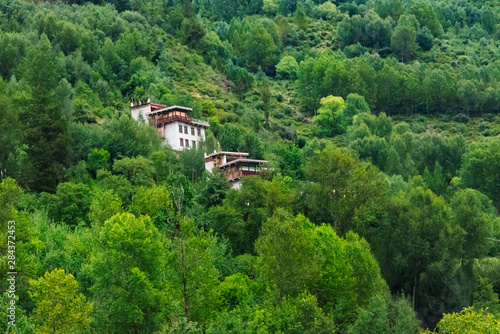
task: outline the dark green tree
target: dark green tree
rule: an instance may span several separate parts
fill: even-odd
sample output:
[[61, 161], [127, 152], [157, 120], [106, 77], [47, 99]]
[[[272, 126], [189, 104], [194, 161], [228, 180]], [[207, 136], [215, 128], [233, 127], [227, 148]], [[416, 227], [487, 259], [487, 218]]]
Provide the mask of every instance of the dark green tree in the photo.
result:
[[64, 169], [68, 166], [68, 157], [70, 149], [70, 143], [67, 130], [67, 124], [60, 105], [54, 93], [60, 78], [60, 69], [58, 60], [47, 37], [42, 35], [39, 42], [28, 50], [28, 53], [23, 65], [24, 73], [29, 89], [29, 106], [27, 112], [21, 116], [26, 135], [27, 152], [29, 163], [25, 182], [32, 190], [54, 192], [64, 173]]
[[266, 73], [277, 61], [276, 56], [277, 47], [271, 35], [261, 22], [257, 21], [252, 24], [248, 32], [247, 32], [244, 44], [244, 57], [245, 57], [248, 69], [254, 72], [256, 72], [260, 66]]
[[303, 29], [307, 28], [308, 20], [302, 1], [298, 1], [296, 9], [293, 16], [294, 22], [299, 28]]
[[431, 50], [433, 46], [434, 38], [432, 34], [429, 29], [426, 26], [420, 30], [417, 35], [416, 40], [416, 41], [420, 47], [423, 51], [427, 51]]
[[484, 139], [470, 146], [463, 158], [463, 164], [460, 170], [460, 177], [461, 181], [465, 187], [476, 189], [489, 196], [498, 209], [500, 206], [500, 188], [495, 185], [500, 183], [500, 175], [496, 172], [499, 168], [500, 141], [495, 137], [490, 139]]
[[414, 55], [416, 51], [417, 46], [416, 39], [416, 31], [414, 27], [408, 24], [403, 24], [403, 17], [401, 17], [392, 35], [391, 40], [391, 46], [393, 50], [400, 58], [402, 62], [406, 61], [411, 60]]

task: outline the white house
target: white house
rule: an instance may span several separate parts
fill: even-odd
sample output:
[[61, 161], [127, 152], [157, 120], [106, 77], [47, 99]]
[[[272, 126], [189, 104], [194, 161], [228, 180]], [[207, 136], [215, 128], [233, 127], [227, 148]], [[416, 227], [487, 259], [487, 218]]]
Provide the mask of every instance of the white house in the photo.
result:
[[165, 105], [156, 104], [148, 102], [148, 103], [131, 106], [132, 117], [139, 122], [147, 120], [151, 124], [155, 126], [160, 137], [164, 138], [166, 142], [175, 150], [182, 150], [197, 147], [200, 142], [205, 141], [205, 129], [209, 127], [208, 122], [194, 119], [188, 116], [192, 109], [187, 107], [177, 106], [166, 107]]

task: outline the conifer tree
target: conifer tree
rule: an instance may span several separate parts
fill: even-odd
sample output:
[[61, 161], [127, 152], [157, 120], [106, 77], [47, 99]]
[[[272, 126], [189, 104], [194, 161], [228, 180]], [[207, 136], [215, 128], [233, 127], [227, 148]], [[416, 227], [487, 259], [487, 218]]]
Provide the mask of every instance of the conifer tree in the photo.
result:
[[307, 16], [305, 12], [304, 6], [300, 0], [297, 5], [296, 12], [295, 10], [294, 17], [294, 22], [299, 28], [304, 29], [306, 28], [308, 23], [307, 20]]
[[60, 104], [55, 95], [55, 90], [59, 83], [60, 75], [58, 60], [46, 35], [42, 35], [39, 42], [29, 50], [24, 65], [25, 78], [30, 90], [30, 99], [28, 111], [22, 118], [24, 124], [26, 136], [27, 152], [30, 163], [26, 177], [26, 182], [32, 190], [54, 192], [64, 173], [64, 169], [68, 166], [68, 157], [70, 145], [67, 129], [67, 124]]

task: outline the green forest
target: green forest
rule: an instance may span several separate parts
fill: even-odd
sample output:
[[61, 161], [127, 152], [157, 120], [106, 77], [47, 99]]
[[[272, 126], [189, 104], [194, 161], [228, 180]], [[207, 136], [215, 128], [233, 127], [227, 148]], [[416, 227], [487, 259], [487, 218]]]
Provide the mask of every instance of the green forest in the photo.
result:
[[[4, 333], [77, 334], [81, 333], [224, 334], [325, 334], [500, 333], [500, 49], [500, 3], [496, 0], [80, 0], [0, 0], [0, 331]], [[154, 127], [131, 118], [131, 100], [189, 107], [195, 118], [209, 122], [205, 141], [197, 147], [176, 152], [162, 141]], [[263, 174], [241, 178], [241, 189], [234, 189], [221, 170], [205, 171], [204, 155], [217, 151], [248, 152], [249, 158], [269, 161]]]

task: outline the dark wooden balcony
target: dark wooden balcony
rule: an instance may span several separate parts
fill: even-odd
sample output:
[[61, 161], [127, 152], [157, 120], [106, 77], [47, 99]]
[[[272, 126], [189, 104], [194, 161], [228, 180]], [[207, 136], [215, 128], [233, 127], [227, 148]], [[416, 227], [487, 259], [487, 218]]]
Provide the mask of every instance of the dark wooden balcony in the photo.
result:
[[241, 178], [242, 176], [253, 175], [257, 175], [261, 172], [259, 171], [238, 170], [235, 171], [233, 170], [228, 170], [227, 169], [226, 174], [228, 181], [230, 181]]
[[170, 115], [172, 116], [164, 117], [158, 117], [156, 118], [152, 117], [151, 120], [154, 123], [152, 124], [158, 125], [170, 123], [175, 121], [179, 121], [187, 123], [191, 123], [192, 121], [192, 119], [188, 117], [177, 115]]

